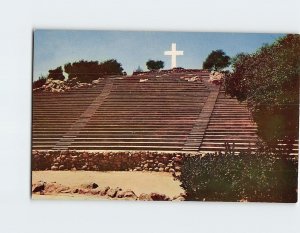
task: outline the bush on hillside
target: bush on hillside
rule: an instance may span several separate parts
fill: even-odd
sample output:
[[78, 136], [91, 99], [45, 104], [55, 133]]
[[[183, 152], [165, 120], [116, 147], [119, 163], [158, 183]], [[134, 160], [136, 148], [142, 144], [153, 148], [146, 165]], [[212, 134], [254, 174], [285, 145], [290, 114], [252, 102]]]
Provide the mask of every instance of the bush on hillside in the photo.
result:
[[299, 88], [300, 66], [300, 35], [287, 35], [271, 45], [265, 45], [256, 52], [252, 54], [238, 54], [233, 60], [233, 73], [225, 78], [225, 92], [233, 97], [237, 97], [241, 102], [246, 100], [253, 114], [254, 119], [258, 125], [258, 132], [262, 139], [271, 144], [277, 144], [278, 140], [283, 141], [292, 145], [298, 139], [299, 107]]
[[32, 85], [33, 90], [34, 89], [42, 87], [46, 82], [47, 78], [43, 76], [41, 76], [37, 79], [39, 80], [34, 81]]
[[186, 191], [188, 200], [213, 201], [238, 201], [261, 202], [297, 202], [297, 162], [291, 158], [287, 157], [286, 152], [278, 151], [274, 154], [267, 150], [261, 150], [252, 155], [249, 151], [236, 154], [232, 152], [218, 153], [211, 153], [201, 156], [186, 157], [183, 161], [180, 178], [182, 186]]
[[97, 61], [86, 61], [82, 60], [77, 62], [69, 63], [64, 65], [65, 72], [68, 73], [69, 79], [71, 79], [75, 77], [77, 77], [78, 81], [84, 83], [89, 83], [105, 75], [122, 75], [123, 73], [122, 74], [123, 69], [121, 64], [116, 61], [115, 59], [111, 59], [100, 63]]
[[216, 71], [220, 71], [230, 65], [230, 57], [226, 55], [224, 51], [222, 50], [216, 50], [211, 52], [203, 63], [203, 69], [206, 69]]
[[146, 63], [147, 69], [151, 71], [157, 71], [164, 68], [164, 62], [160, 60], [154, 61], [156, 60], [148, 60]]
[[99, 64], [99, 70], [101, 74], [108, 75], [123, 75], [123, 69], [121, 63], [118, 63], [117, 60], [113, 59], [109, 59], [111, 60], [107, 60]]
[[47, 71], [49, 72], [48, 78], [51, 79], [55, 80], [59, 80], [63, 81], [65, 78], [64, 74], [63, 76], [63, 71], [61, 66], [60, 66], [55, 69]]

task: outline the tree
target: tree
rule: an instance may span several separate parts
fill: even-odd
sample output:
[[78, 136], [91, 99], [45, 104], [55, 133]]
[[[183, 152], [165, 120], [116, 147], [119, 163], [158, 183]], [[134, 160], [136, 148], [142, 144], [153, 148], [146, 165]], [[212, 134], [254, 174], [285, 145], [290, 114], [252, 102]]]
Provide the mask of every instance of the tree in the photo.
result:
[[99, 64], [99, 71], [101, 74], [114, 75], [121, 75], [123, 70], [121, 63], [119, 63], [114, 59], [109, 59], [111, 60], [107, 60]]
[[63, 81], [65, 78], [64, 74], [63, 76], [63, 71], [61, 66], [57, 67], [57, 68], [53, 70], [49, 70], [48, 72], [49, 72], [48, 78], [55, 80], [59, 80]]
[[97, 61], [87, 61], [81, 60], [77, 62], [69, 63], [64, 65], [65, 72], [69, 74], [69, 79], [76, 77], [78, 78], [78, 81], [83, 82], [91, 82], [105, 75], [115, 75], [122, 74], [123, 69], [121, 64], [119, 63], [114, 59], [110, 59], [99, 64], [99, 62]]
[[39, 80], [34, 81], [32, 85], [32, 88], [35, 89], [43, 86], [46, 82], [47, 78], [41, 75], [38, 79]]
[[203, 63], [203, 68], [205, 69], [217, 71], [220, 71], [230, 65], [230, 57], [226, 55], [224, 51], [220, 50], [216, 50], [211, 52]]
[[300, 35], [288, 35], [281, 38], [271, 45], [265, 45], [253, 54], [241, 54], [236, 57], [233, 64], [233, 73], [225, 78], [225, 87], [226, 93], [242, 101], [246, 100], [252, 112], [254, 119], [258, 126], [258, 133], [264, 140], [270, 144], [277, 144], [278, 140], [284, 141], [288, 143], [292, 143], [298, 138], [299, 106], [299, 93], [300, 63], [299, 55], [300, 53]]
[[160, 69], [164, 68], [164, 62], [160, 60], [154, 61], [156, 60], [148, 60], [146, 63], [147, 68], [151, 71], [156, 71]]
[[69, 77], [67, 78], [71, 79], [75, 77], [77, 77], [79, 82], [90, 82], [100, 77], [99, 71], [99, 67], [98, 61], [91, 61], [79, 60], [81, 61], [65, 64], [64, 66], [65, 72], [68, 73]]

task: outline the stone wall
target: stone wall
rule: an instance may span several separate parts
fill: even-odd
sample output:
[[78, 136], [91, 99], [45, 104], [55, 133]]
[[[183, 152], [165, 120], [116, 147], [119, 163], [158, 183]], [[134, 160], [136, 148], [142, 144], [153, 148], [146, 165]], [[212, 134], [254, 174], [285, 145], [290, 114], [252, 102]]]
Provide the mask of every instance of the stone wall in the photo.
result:
[[173, 173], [180, 172], [181, 168], [182, 160], [184, 156], [189, 156], [189, 154], [183, 153], [174, 153], [152, 152], [90, 152], [68, 151], [32, 151], [32, 170], [79, 170], [102, 171], [145, 171], [168, 172]]

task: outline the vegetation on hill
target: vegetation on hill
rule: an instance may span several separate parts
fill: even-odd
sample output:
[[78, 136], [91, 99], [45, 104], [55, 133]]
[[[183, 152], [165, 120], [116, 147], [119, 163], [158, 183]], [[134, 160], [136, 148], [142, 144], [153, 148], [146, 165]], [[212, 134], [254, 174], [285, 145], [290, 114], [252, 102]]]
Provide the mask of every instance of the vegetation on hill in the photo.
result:
[[55, 80], [59, 80], [63, 81], [65, 78], [64, 74], [63, 76], [63, 71], [61, 66], [60, 66], [55, 69], [47, 71], [49, 72], [48, 78]]
[[179, 178], [187, 194], [187, 200], [212, 201], [238, 201], [261, 202], [297, 202], [297, 179], [298, 169], [297, 160], [288, 157], [287, 151], [271, 151], [267, 148], [263, 148], [254, 154], [250, 152], [242, 152], [238, 155], [232, 150], [228, 150], [223, 153], [208, 153], [202, 157], [198, 156], [186, 157], [183, 161]]
[[33, 82], [33, 89], [40, 88], [46, 83], [47, 79], [65, 81], [65, 77], [62, 73], [65, 71], [68, 75], [67, 82], [76, 77], [76, 82], [89, 83], [97, 79], [106, 75], [123, 75], [123, 70], [122, 65], [114, 59], [110, 59], [100, 63], [97, 61], [87, 61], [81, 60], [77, 62], [70, 63], [64, 64], [64, 71], [63, 71], [62, 66], [60, 66], [52, 70], [50, 69], [47, 77], [43, 76], [39, 77], [39, 79]]
[[33, 89], [42, 87], [46, 82], [47, 78], [43, 76], [41, 76], [37, 79], [39, 80], [34, 81], [32, 85], [32, 87]]
[[111, 59], [100, 63], [97, 61], [86, 61], [82, 60], [77, 62], [69, 63], [65, 64], [64, 67], [66, 73], [68, 73], [69, 79], [76, 77], [78, 78], [78, 81], [83, 82], [90, 82], [97, 79], [102, 76], [105, 75], [117, 75], [122, 74], [123, 69], [121, 64], [116, 61], [115, 59]]
[[280, 139], [292, 145], [298, 137], [299, 107], [299, 88], [300, 66], [300, 35], [293, 35], [289, 34], [270, 45], [265, 45], [256, 52], [252, 54], [238, 54], [233, 60], [233, 73], [225, 79], [225, 85], [226, 93], [238, 98], [238, 100], [247, 102], [253, 114], [254, 119], [258, 125], [258, 133], [264, 140], [270, 144], [276, 144]]
[[146, 63], [146, 65], [148, 69], [148, 70], [153, 71], [160, 70], [158, 69], [163, 69], [164, 67], [164, 62], [160, 60], [154, 61], [156, 60], [148, 60]]
[[230, 57], [226, 55], [224, 51], [222, 50], [216, 50], [211, 52], [203, 63], [203, 69], [206, 69], [216, 71], [220, 71], [230, 65]]

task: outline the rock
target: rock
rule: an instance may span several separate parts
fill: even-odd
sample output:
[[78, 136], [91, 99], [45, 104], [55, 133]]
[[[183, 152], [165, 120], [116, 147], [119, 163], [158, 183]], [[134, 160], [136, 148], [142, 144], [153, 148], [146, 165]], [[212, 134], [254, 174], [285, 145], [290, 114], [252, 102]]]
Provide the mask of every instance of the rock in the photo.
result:
[[64, 165], [60, 165], [59, 168], [59, 170], [63, 170], [65, 168]]
[[63, 190], [62, 189], [61, 193], [72, 193], [72, 189], [68, 188], [69, 189]]
[[137, 199], [137, 197], [135, 193], [131, 190], [129, 190], [123, 191], [121, 190], [117, 192], [116, 197], [118, 198], [133, 199]]
[[45, 185], [46, 183], [42, 181], [40, 181], [34, 184], [32, 184], [32, 192], [36, 193], [34, 192], [40, 192], [44, 190], [45, 189]]
[[58, 170], [58, 167], [54, 165], [52, 167], [51, 165], [51, 170], [55, 170], [54, 171]]
[[176, 172], [172, 174], [174, 175], [172, 176], [176, 177], [180, 177], [181, 173], [182, 172]]
[[156, 193], [154, 192], [150, 194], [152, 200], [157, 201], [167, 201], [171, 199], [164, 194]]
[[173, 167], [173, 163], [168, 163], [167, 167], [171, 167], [169, 168]]
[[169, 167], [165, 167], [164, 171], [167, 172], [168, 172], [170, 168]]
[[138, 200], [145, 201], [152, 201], [152, 199], [150, 195], [151, 194], [147, 194], [143, 193], [139, 195], [141, 196], [138, 197]]
[[177, 166], [175, 168], [176, 173], [177, 171], [181, 171], [181, 167]]
[[59, 191], [63, 190], [63, 186], [59, 184], [55, 183], [57, 182], [51, 182], [53, 183], [49, 183], [45, 184], [45, 193], [56, 193], [58, 188], [59, 189], [60, 189]]
[[172, 200], [175, 201], [185, 201], [185, 195], [183, 194], [181, 194], [177, 196], [174, 196]]
[[139, 82], [147, 82], [149, 80], [147, 79], [140, 79]]
[[131, 190], [126, 190], [124, 193], [123, 197], [126, 198], [130, 198], [137, 199], [137, 195]]
[[100, 189], [99, 195], [104, 196], [105, 196], [110, 188], [111, 187], [107, 186], [105, 187]]
[[91, 189], [90, 193], [93, 195], [97, 195], [101, 193], [100, 192], [103, 190], [99, 187], [96, 188], [92, 189]]
[[149, 160], [147, 161], [149, 165], [151, 165], [155, 162], [153, 160]]
[[160, 168], [164, 168], [166, 166], [162, 163], [159, 163], [158, 166]]
[[79, 189], [77, 188], [73, 189], [72, 188], [72, 193], [78, 193], [79, 191]]
[[159, 168], [159, 172], [164, 172], [164, 168], [160, 167], [162, 168]]
[[123, 198], [124, 196], [125, 191], [121, 191], [123, 190], [119, 191], [118, 191], [115, 196], [117, 198]]
[[116, 196], [119, 191], [123, 191], [122, 190], [121, 188], [112, 188], [107, 191], [107, 195], [112, 198], [116, 197]]
[[185, 198], [180, 196], [181, 197], [174, 198], [173, 201], [185, 201]]
[[182, 162], [182, 159], [178, 157], [175, 157], [174, 160], [175, 162], [180, 163]]
[[98, 184], [97, 184], [93, 182], [90, 183], [82, 184], [81, 183], [81, 187], [87, 189], [94, 189], [98, 187]]
[[175, 170], [172, 168], [170, 168], [169, 171], [171, 173], [175, 173]]
[[78, 194], [85, 194], [90, 193], [91, 190], [90, 189], [80, 188], [78, 190]]
[[160, 170], [158, 169], [160, 168], [156, 167], [155, 166], [154, 171], [158, 172]]

